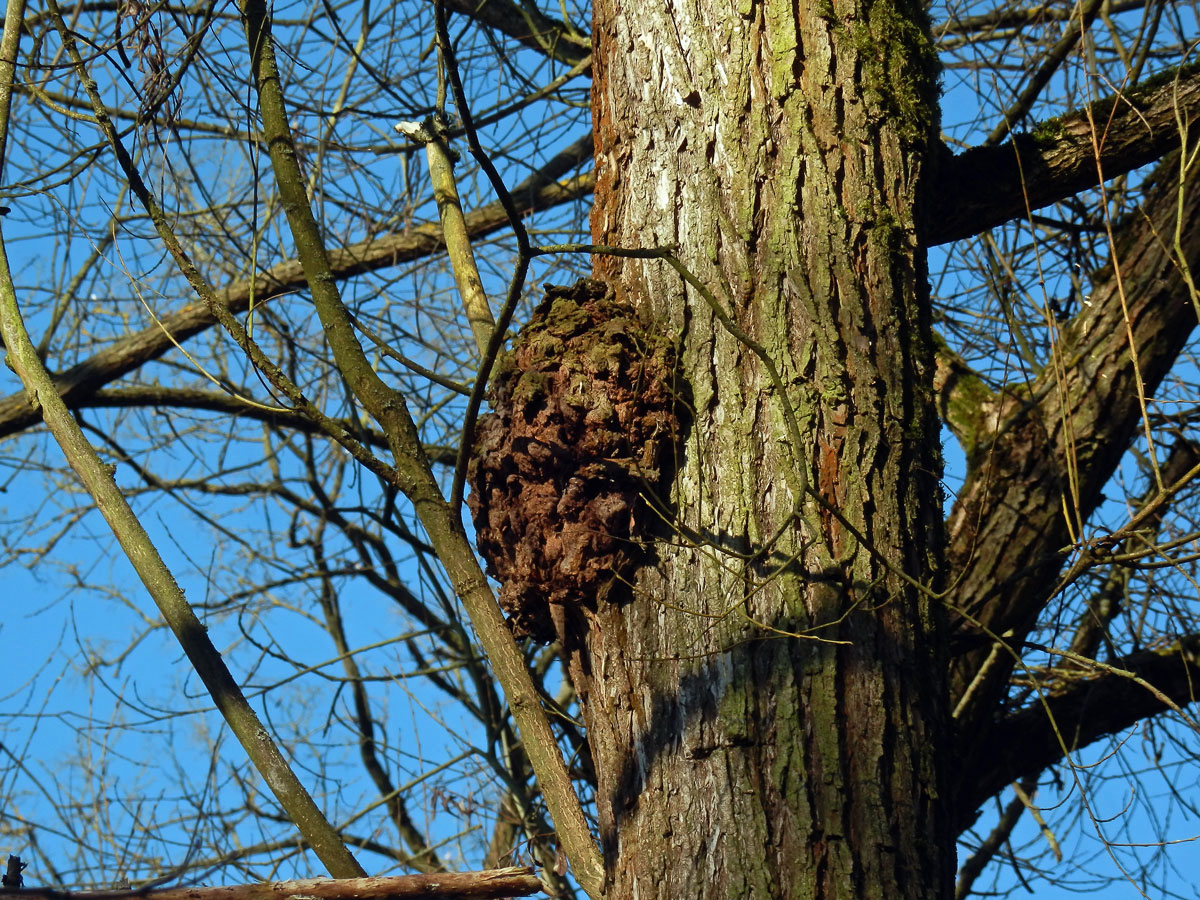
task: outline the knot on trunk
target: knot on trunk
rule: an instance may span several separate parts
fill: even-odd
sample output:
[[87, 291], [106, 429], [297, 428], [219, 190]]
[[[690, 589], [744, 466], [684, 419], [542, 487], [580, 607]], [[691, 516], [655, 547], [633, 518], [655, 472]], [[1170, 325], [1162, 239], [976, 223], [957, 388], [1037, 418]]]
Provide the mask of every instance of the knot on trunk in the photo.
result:
[[605, 283], [588, 279], [570, 287], [547, 287], [546, 297], [498, 364], [488, 397], [492, 412], [480, 418], [468, 479], [472, 490], [468, 502], [489, 574], [501, 582], [500, 601], [515, 634], [549, 642], [563, 626], [563, 612], [572, 605], [594, 610], [639, 560], [644, 536], [657, 518], [643, 498], [657, 490], [671, 460], [677, 427], [674, 386], [675, 356], [672, 337], [648, 330], [632, 307], [615, 299]]

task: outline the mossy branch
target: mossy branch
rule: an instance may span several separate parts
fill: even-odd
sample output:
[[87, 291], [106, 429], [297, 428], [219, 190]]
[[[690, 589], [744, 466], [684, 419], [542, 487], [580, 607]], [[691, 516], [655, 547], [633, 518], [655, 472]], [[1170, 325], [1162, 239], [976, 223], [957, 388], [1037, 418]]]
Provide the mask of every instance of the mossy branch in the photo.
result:
[[270, 20], [264, 0], [245, 0], [241, 4], [265, 138], [280, 196], [320, 321], [340, 372], [357, 399], [385, 432], [394, 460], [395, 485], [408, 497], [470, 618], [494, 672], [508, 700], [564, 850], [580, 885], [595, 899], [603, 894], [604, 876], [601, 860], [536, 688], [455, 511], [443, 498], [402, 395], [383, 382], [364, 352], [339, 294], [321, 233], [310, 206], [288, 124], [282, 85], [274, 54]]
[[[331, 874], [350, 878], [365, 874], [332, 825], [324, 817], [253, 710], [139, 520], [115, 482], [113, 469], [104, 464], [85, 436], [53, 384], [24, 326], [0, 233], [0, 331], [8, 352], [7, 361], [22, 381], [31, 404], [40, 409], [47, 426], [106, 521], [229, 726], [287, 814]], [[23, 0], [9, 0], [0, 52], [0, 165], [3, 157]], [[82, 65], [73, 41], [68, 49], [76, 66]], [[49, 3], [61, 30], [62, 19], [53, 0]]]

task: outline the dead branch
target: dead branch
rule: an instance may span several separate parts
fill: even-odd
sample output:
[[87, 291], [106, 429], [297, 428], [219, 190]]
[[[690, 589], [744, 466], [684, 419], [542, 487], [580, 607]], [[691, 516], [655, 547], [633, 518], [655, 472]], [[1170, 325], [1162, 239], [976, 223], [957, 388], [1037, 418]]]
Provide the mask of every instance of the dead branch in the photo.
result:
[[25, 900], [394, 900], [398, 898], [419, 897], [429, 900], [466, 900], [528, 896], [542, 891], [542, 884], [531, 867], [509, 867], [482, 871], [338, 879], [312, 879], [267, 883], [256, 883], [216, 887], [180, 887], [149, 890], [122, 890], [73, 892], [28, 888], [5, 891], [4, 897]]

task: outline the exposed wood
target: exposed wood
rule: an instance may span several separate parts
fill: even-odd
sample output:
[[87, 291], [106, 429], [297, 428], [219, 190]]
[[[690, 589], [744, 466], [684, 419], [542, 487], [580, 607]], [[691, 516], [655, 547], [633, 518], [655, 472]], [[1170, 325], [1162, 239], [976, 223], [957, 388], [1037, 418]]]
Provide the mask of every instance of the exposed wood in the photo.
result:
[[542, 884], [531, 867], [509, 867], [499, 869], [470, 872], [439, 873], [340, 879], [312, 879], [215, 887], [180, 887], [145, 890], [124, 890], [73, 892], [27, 888], [5, 892], [4, 897], [25, 900], [396, 900], [400, 898], [419, 897], [428, 900], [469, 900], [528, 896], [542, 891]]

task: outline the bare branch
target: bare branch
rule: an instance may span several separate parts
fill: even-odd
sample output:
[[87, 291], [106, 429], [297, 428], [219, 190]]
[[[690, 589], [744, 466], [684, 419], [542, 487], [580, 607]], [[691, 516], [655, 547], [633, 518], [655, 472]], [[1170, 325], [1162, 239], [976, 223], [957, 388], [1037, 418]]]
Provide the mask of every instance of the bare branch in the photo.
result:
[[216, 887], [185, 887], [148, 890], [65, 892], [29, 888], [5, 892], [5, 896], [25, 900], [396, 900], [400, 898], [419, 897], [431, 900], [474, 900], [532, 895], [542, 891], [542, 884], [529, 867], [510, 867], [483, 871], [370, 877], [343, 879], [313, 879]]
[[[1108, 631], [1110, 624], [1119, 613], [1131, 571], [1124, 566], [1113, 565], [1099, 590], [1088, 599], [1087, 608], [1078, 621], [1070, 646], [1071, 653], [1085, 657], [1093, 657], [1103, 643], [1109, 640]], [[1170, 506], [1170, 502], [1158, 502], [1163, 494], [1153, 485], [1143, 496], [1134, 511], [1146, 510], [1149, 514], [1140, 524], [1137, 532], [1125, 539], [1117, 553], [1134, 553], [1145, 544], [1147, 534], [1156, 534]], [[1191, 440], [1181, 439], [1172, 447], [1169, 457], [1161, 468], [1161, 477], [1164, 484], [1173, 485], [1185, 478], [1200, 462], [1200, 448]]]
[[513, 38], [529, 48], [537, 50], [558, 61], [573, 65], [585, 58], [590, 52], [590, 41], [585, 33], [567, 23], [555, 20], [543, 14], [532, 4], [519, 4], [506, 0], [447, 0], [446, 5], [448, 9], [471, 18]]
[[1200, 678], [1197, 654], [1200, 650], [1200, 635], [1190, 635], [1164, 646], [1143, 651], [1119, 660], [1096, 676], [1082, 678], [1077, 668], [1063, 670], [1060, 684], [1046, 688], [1044, 703], [1039, 700], [1004, 719], [991, 731], [986, 754], [981, 755], [959, 798], [961, 812], [967, 819], [979, 804], [1018, 777], [1040, 771], [1063, 760], [1064, 752], [1073, 752], [1107, 736], [1119, 733], [1143, 720], [1177, 706], [1189, 705], [1196, 699]]
[[[989, 39], [994, 32], [1068, 19], [1076, 15], [1074, 4], [1039, 3], [1025, 8], [1014, 8], [1006, 4], [986, 13], [969, 16], [956, 16], [951, 8], [947, 20], [934, 25], [932, 30], [941, 47], [945, 48], [949, 36], [961, 37], [969, 35], [981, 40]], [[1145, 0], [1122, 0], [1110, 4], [1109, 15], [1145, 8]]]
[[[176, 345], [215, 325], [216, 319], [205, 302], [193, 302], [177, 312], [160, 316], [161, 325], [154, 325], [119, 340], [54, 377], [54, 385], [69, 406], [172, 349]], [[427, 256], [444, 248], [440, 224], [430, 224], [329, 251], [332, 277], [341, 280]], [[548, 164], [512, 189], [511, 194], [524, 215], [589, 195], [595, 182], [591, 172], [560, 182], [556, 180], [591, 157], [590, 133], [552, 159]], [[252, 298], [259, 304], [276, 299], [307, 285], [298, 260], [288, 260], [253, 278], [229, 286], [218, 293], [218, 300], [233, 314], [247, 311]], [[23, 430], [41, 421], [20, 392], [0, 400], [0, 438]], [[499, 202], [490, 203], [464, 216], [472, 239], [496, 232], [509, 224], [506, 214]]]
[[[971, 856], [961, 865], [955, 891], [955, 900], [963, 900], [970, 895], [975, 881], [1003, 846], [1008, 843], [1012, 832], [1020, 820], [1026, 809], [1026, 804], [1018, 795], [1005, 806], [996, 824], [987, 837]], [[1036, 787], [1036, 777], [1026, 779], [1022, 787], [1026, 794], [1031, 793]]]
[[1078, 6], [1078, 24], [1073, 20], [1068, 24], [1056, 43], [1047, 51], [1038, 68], [1031, 76], [1015, 102], [1005, 110], [1002, 119], [985, 140], [985, 145], [995, 145], [1010, 133], [1013, 126], [1026, 116], [1042, 91], [1059, 70], [1068, 55], [1087, 31], [1100, 8], [1103, 0], [1086, 0]]
[[[1140, 396], [1151, 396], [1180, 353], [1197, 321], [1172, 250], [1163, 239], [1173, 233], [1176, 214], [1186, 223], [1200, 214], [1200, 184], [1194, 181], [1182, 192], [1167, 162], [1161, 182], [1148, 194], [1143, 217], [1129, 224], [1114, 253], [1120, 270], [1094, 287], [1089, 304], [1061, 334], [1054, 351], [1056, 363], [1046, 368], [1028, 391], [1006, 393], [997, 401], [985, 432], [975, 438], [988, 451], [972, 469], [948, 521], [948, 559], [956, 576], [953, 595], [959, 656], [952, 666], [951, 690], [961, 708], [957, 714], [962, 732], [983, 753], [991, 745], [987, 727], [1005, 689], [1014, 660], [1002, 653], [985, 675], [982, 670], [992, 637], [1010, 633], [1010, 643], [1020, 644], [1052, 597], [1061, 565], [1101, 498], [1101, 494], [1143, 417]], [[1184, 236], [1183, 255], [1190, 266], [1200, 265], [1200, 232]]]
[[[1192, 124], [1190, 133], [1196, 133], [1195, 121], [1200, 120], [1200, 65], [1192, 65], [1154, 78], [1129, 91], [1111, 95], [1084, 109], [1038, 125], [1032, 134], [1019, 134], [998, 147], [979, 147], [943, 160], [929, 192], [924, 236], [932, 244], [944, 243], [979, 233], [1156, 160], [1180, 144], [1176, 116]], [[1097, 160], [1093, 150], [1093, 124], [1100, 153]]]

